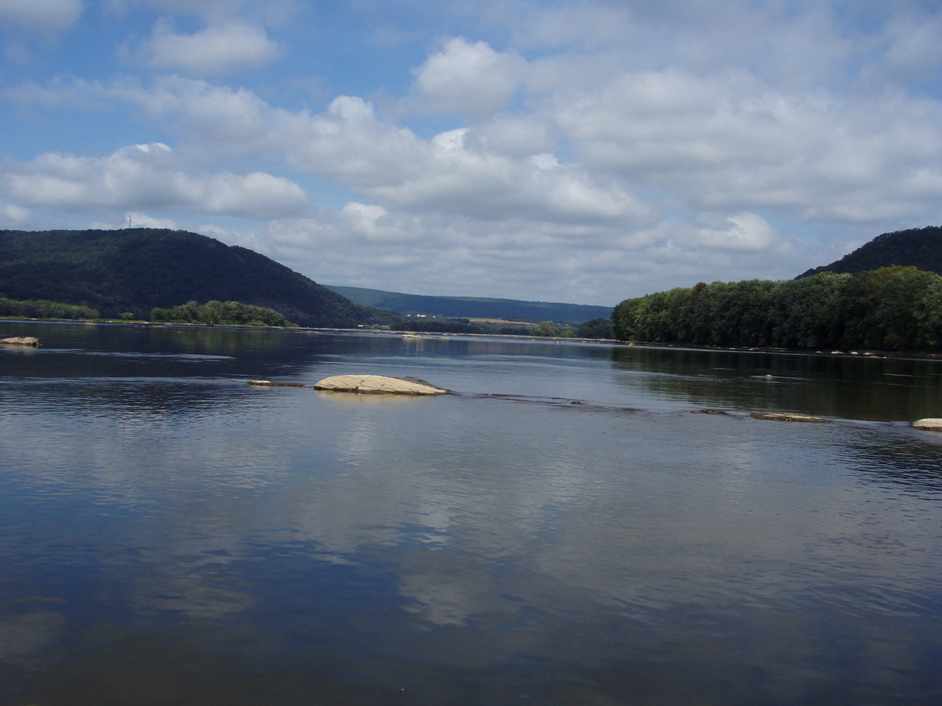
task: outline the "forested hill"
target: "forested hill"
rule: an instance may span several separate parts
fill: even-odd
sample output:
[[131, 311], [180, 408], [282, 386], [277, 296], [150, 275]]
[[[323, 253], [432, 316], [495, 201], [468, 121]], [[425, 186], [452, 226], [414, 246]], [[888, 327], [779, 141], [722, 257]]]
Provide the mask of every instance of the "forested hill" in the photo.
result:
[[191, 301], [230, 300], [271, 308], [297, 324], [311, 326], [350, 326], [369, 318], [369, 312], [336, 293], [262, 255], [242, 247], [226, 245], [214, 239], [189, 232], [158, 229], [135, 228], [119, 230], [64, 230], [36, 232], [0, 230], [0, 295], [16, 299], [41, 299], [92, 306], [106, 316], [117, 316], [127, 311], [146, 319], [154, 307], [171, 307]]
[[413, 314], [423, 314], [444, 317], [467, 318], [486, 318], [534, 322], [550, 321], [575, 324], [598, 318], [610, 318], [612, 307], [562, 303], [527, 301], [493, 298], [417, 295], [355, 287], [324, 285], [358, 304], [404, 315]]
[[824, 272], [796, 280], [699, 283], [691, 288], [679, 288], [624, 301], [616, 307], [613, 317], [615, 335], [618, 339], [645, 342], [721, 346], [780, 347], [804, 349], [861, 348], [900, 351], [942, 351], [942, 276], [913, 267], [895, 266], [853, 274]]
[[919, 229], [911, 229], [883, 234], [837, 261], [831, 264], [811, 269], [801, 274], [799, 278], [805, 277], [822, 272], [854, 273], [872, 270], [892, 265], [913, 266], [942, 275], [942, 227], [931, 226]]

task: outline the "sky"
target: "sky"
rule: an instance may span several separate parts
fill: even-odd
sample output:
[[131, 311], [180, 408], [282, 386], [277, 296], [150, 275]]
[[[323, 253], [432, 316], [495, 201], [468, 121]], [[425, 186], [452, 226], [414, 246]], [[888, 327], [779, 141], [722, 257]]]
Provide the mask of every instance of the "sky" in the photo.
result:
[[942, 2], [688, 0], [535, 2], [531, 0], [350, 0], [339, 2], [216, 0], [0, 0], [0, 228], [35, 229], [140, 226], [182, 228], [255, 249], [320, 282], [429, 294], [507, 297], [611, 305], [631, 296], [702, 281], [792, 277], [809, 267], [830, 262], [884, 231], [942, 224]]

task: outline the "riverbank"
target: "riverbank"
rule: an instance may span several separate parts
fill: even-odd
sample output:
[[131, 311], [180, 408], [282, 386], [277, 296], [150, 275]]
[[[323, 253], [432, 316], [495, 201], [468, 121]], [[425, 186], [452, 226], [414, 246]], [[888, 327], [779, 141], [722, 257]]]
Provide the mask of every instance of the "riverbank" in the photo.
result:
[[516, 334], [478, 333], [419, 332], [409, 330], [362, 327], [328, 327], [274, 326], [254, 324], [210, 324], [179, 322], [157, 322], [145, 320], [105, 319], [45, 319], [0, 317], [0, 323], [38, 325], [120, 326], [142, 328], [169, 329], [219, 329], [293, 332], [311, 334], [330, 334], [376, 336], [400, 338], [419, 345], [423, 340], [494, 339], [512, 341], [563, 344], [593, 345], [651, 350], [669, 350], [698, 352], [724, 352], [742, 354], [834, 358], [846, 358], [864, 360], [913, 360], [942, 361], [942, 353], [915, 351], [856, 351], [792, 349], [773, 347], [731, 347], [626, 341], [611, 339], [592, 339], [568, 337], [546, 337]]
[[628, 345], [614, 339], [594, 339], [570, 337], [546, 337], [533, 335], [486, 333], [419, 332], [405, 329], [385, 329], [365, 327], [348, 328], [332, 327], [277, 326], [255, 324], [209, 324], [182, 322], [159, 322], [144, 320], [104, 319], [45, 319], [0, 317], [0, 323], [18, 323], [29, 324], [127, 326], [141, 328], [165, 328], [257, 330], [287, 331], [313, 333], [336, 333], [401, 337], [408, 336], [410, 341], [417, 342], [426, 339], [494, 338], [532, 342], [577, 343], [584, 343], [610, 345]]

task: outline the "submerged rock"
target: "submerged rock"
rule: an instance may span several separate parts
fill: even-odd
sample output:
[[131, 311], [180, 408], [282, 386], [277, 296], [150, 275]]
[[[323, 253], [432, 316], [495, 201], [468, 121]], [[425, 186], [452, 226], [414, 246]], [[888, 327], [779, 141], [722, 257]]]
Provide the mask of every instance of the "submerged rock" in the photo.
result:
[[24, 346], [39, 347], [39, 339], [34, 337], [11, 337], [0, 339], [0, 345]]
[[250, 386], [267, 387], [280, 387], [301, 388], [305, 387], [303, 383], [281, 382], [275, 382], [263, 379], [251, 379], [247, 381]]
[[942, 432], [942, 418], [925, 418], [913, 422], [912, 426], [917, 429], [931, 431]]
[[796, 413], [784, 412], [753, 412], [751, 415], [753, 419], [773, 421], [812, 423], [825, 423], [829, 421], [821, 417]]
[[338, 375], [323, 379], [314, 385], [314, 389], [324, 391], [348, 392], [368, 394], [436, 395], [448, 394], [448, 390], [436, 387], [424, 381], [404, 378], [398, 378], [375, 375]]

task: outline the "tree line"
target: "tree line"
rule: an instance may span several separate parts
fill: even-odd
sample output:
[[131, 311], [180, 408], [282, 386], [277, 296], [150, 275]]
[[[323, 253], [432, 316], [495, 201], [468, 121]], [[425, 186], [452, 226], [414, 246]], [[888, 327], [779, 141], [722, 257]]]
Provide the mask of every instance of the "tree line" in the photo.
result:
[[17, 300], [4, 297], [0, 297], [0, 317], [38, 318], [59, 319], [90, 319], [99, 318], [99, 311], [89, 306], [63, 303], [45, 300]]
[[881, 350], [937, 350], [942, 348], [942, 276], [912, 267], [893, 266], [852, 274], [823, 273], [790, 281], [751, 280], [727, 283], [719, 282], [669, 290], [623, 301], [613, 311], [614, 336], [620, 340], [733, 347], [776, 347], [806, 349], [837, 348], [867, 348]]
[[169, 322], [211, 325], [259, 325], [283, 327], [294, 325], [281, 314], [269, 308], [232, 301], [222, 301], [212, 300], [202, 304], [192, 301], [177, 306], [164, 308], [158, 307], [151, 309], [151, 320], [157, 322]]
[[534, 324], [507, 322], [492, 322], [474, 321], [464, 318], [441, 318], [434, 317], [423, 319], [403, 319], [392, 324], [393, 328], [406, 331], [425, 332], [469, 333], [474, 334], [532, 336], [554, 338], [570, 338], [609, 339], [613, 338], [612, 321], [608, 319], [594, 319], [575, 326], [568, 324], [550, 321], [546, 321]]

